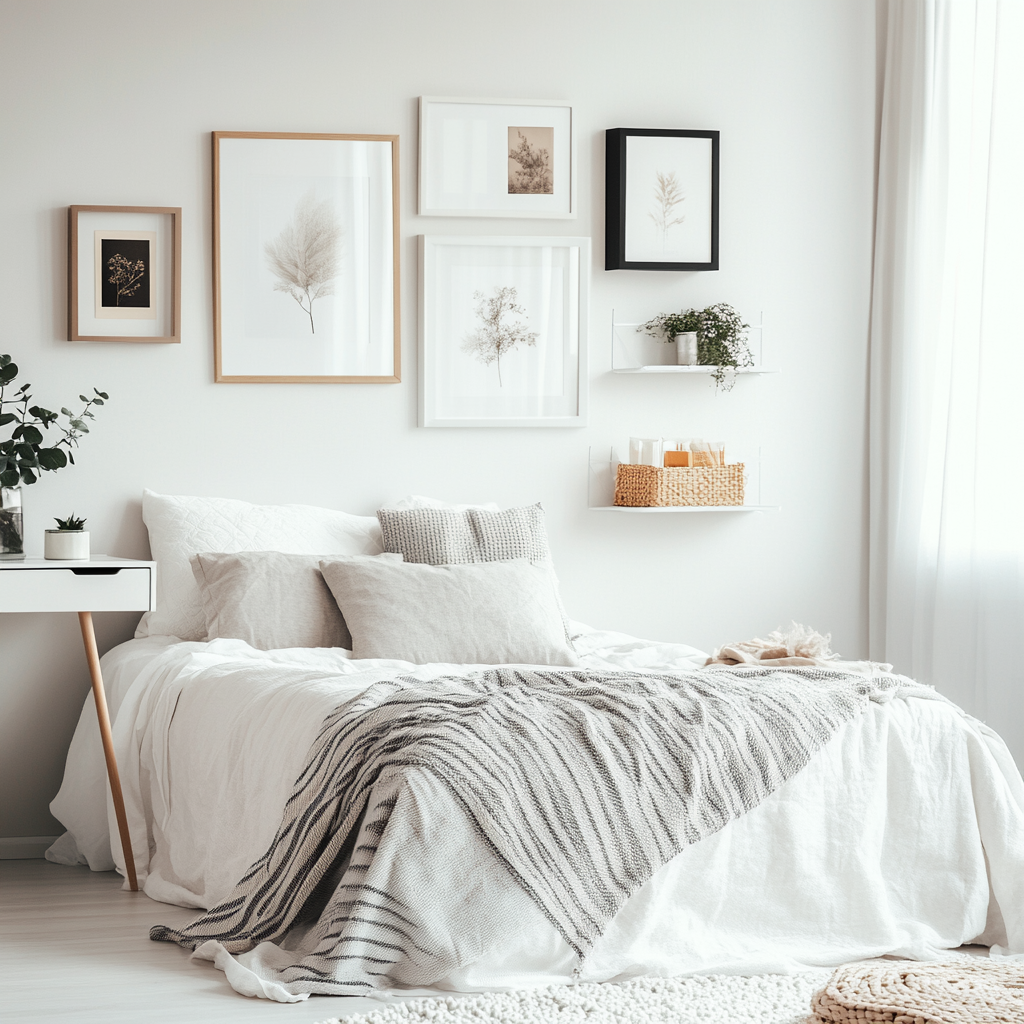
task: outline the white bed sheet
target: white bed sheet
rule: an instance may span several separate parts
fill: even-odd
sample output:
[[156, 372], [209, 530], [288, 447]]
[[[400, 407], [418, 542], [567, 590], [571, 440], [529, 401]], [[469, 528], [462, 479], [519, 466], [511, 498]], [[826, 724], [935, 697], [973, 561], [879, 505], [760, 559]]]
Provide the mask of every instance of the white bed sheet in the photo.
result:
[[[1024, 953], [1024, 784], [999, 736], [943, 700], [912, 698], [875, 706], [842, 729], [805, 769], [752, 811], [667, 863], [621, 910], [589, 957], [580, 980], [600, 981], [646, 974], [789, 972], [888, 953], [928, 960], [974, 939]], [[377, 680], [407, 673], [428, 678], [468, 667], [354, 660], [337, 650], [255, 651], [237, 640], [187, 644], [165, 636], [124, 643], [104, 657], [104, 671], [139, 880], [152, 899], [204, 909], [220, 901], [270, 842], [305, 754], [328, 711]], [[50, 808], [71, 833], [51, 849], [50, 859], [124, 871], [119, 849], [112, 858], [109, 835], [116, 831], [91, 700], [87, 700], [69, 754], [64, 783]], [[539, 910], [524, 895], [518, 933], [439, 986], [464, 991], [570, 981], [575, 956]], [[682, 645], [649, 643], [619, 634], [584, 629], [578, 644], [585, 668], [689, 669], [703, 663], [705, 655]]]

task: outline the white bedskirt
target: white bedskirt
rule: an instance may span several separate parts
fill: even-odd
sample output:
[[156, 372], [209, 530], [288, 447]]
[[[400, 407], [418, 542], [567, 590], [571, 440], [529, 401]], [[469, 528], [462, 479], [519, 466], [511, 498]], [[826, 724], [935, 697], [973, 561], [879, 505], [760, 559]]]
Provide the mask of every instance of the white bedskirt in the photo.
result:
[[[752, 811], [666, 864], [624, 907], [593, 950], [580, 980], [601, 981], [646, 974], [790, 972], [888, 953], [927, 960], [973, 940], [1024, 953], [1024, 784], [1004, 744], [994, 732], [941, 699], [909, 698], [874, 706], [839, 732], [805, 769]], [[103, 664], [139, 879], [149, 897], [164, 902], [205, 909], [219, 901], [270, 843], [305, 754], [328, 712], [378, 679], [405, 674], [431, 677], [467, 667], [355, 661], [335, 650], [255, 651], [240, 642], [185, 643], [153, 636], [127, 642], [106, 655]], [[116, 834], [92, 703], [88, 698], [70, 750], [63, 784], [50, 809], [70, 832], [47, 853], [51, 860], [86, 863], [95, 870], [123, 869], [118, 848], [111, 857], [110, 833]], [[570, 981], [576, 958], [541, 912], [523, 895], [517, 932], [441, 985], [463, 991]], [[703, 664], [703, 654], [681, 645], [652, 644], [613, 633], [586, 631], [580, 641], [585, 667], [674, 670]]]

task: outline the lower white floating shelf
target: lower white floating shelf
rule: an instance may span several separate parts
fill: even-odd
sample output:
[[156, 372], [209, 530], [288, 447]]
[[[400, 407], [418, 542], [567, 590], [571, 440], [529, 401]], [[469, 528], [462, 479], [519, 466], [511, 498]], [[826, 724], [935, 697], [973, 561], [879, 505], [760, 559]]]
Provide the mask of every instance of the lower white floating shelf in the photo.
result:
[[725, 512], [729, 513], [746, 512], [764, 512], [781, 511], [781, 506], [758, 505], [706, 506], [673, 506], [655, 507], [621, 506], [591, 506], [591, 510], [649, 514], [654, 513], [704, 513]]

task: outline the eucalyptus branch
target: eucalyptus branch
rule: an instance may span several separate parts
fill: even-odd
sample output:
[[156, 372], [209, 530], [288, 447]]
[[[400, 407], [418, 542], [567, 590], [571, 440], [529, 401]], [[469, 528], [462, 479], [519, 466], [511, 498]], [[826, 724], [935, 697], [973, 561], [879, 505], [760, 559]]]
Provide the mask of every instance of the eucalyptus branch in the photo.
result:
[[[42, 472], [57, 470], [75, 462], [71, 450], [78, 447], [81, 436], [90, 432], [86, 419], [95, 419], [92, 406], [102, 406], [110, 396], [94, 388], [93, 397], [79, 396], [84, 405], [77, 415], [64, 406], [59, 414], [37, 405], [31, 405], [31, 384], [23, 384], [11, 399], [6, 397], [6, 390], [18, 376], [18, 368], [9, 355], [0, 355], [0, 427], [13, 425], [9, 438], [0, 442], [0, 485], [7, 487], [35, 483]], [[48, 446], [44, 446], [44, 432], [55, 427], [63, 436]], [[67, 417], [67, 424], [60, 422], [60, 416]], [[5, 411], [6, 406], [14, 407], [12, 411]]]

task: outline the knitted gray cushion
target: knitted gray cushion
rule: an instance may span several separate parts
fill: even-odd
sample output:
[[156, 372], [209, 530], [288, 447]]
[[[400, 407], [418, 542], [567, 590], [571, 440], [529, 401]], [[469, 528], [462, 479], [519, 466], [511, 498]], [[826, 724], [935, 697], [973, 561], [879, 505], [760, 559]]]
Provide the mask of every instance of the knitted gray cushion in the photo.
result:
[[383, 508], [377, 512], [383, 535], [385, 552], [401, 553], [405, 561], [435, 565], [462, 564], [520, 559], [550, 566], [551, 562], [544, 523], [543, 507], [539, 504], [494, 512], [478, 509], [459, 510], [430, 508], [399, 510]]

